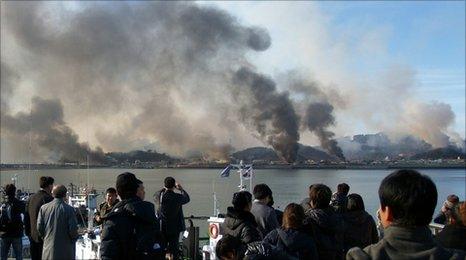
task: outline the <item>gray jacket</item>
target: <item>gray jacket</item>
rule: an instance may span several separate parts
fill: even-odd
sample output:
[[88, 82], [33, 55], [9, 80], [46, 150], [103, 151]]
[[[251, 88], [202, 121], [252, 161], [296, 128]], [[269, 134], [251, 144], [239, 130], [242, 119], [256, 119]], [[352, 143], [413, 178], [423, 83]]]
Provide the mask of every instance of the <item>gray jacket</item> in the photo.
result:
[[263, 237], [265, 237], [268, 233], [277, 228], [279, 228], [279, 224], [277, 219], [276, 214], [273, 208], [262, 203], [256, 200], [252, 203], [251, 213], [254, 215], [256, 223], [258, 224], [258, 229], [262, 236]]
[[423, 259], [429, 260], [442, 259], [465, 259], [465, 255], [463, 251], [459, 251], [446, 249], [437, 244], [434, 240], [431, 232], [427, 226], [410, 229], [396, 226], [389, 226], [385, 231], [383, 239], [378, 242], [378, 243], [365, 247], [364, 250], [356, 247], [349, 250], [346, 256], [346, 260], [354, 259], [358, 260], [367, 259], [392, 259], [396, 260], [400, 259], [414, 259], [418, 260]]
[[63, 199], [54, 198], [54, 200], [42, 206], [39, 211], [37, 223], [37, 229], [41, 238], [42, 238], [44, 242], [43, 246], [42, 259], [56, 259], [60, 260], [75, 259], [75, 243], [78, 236], [77, 230], [78, 230], [76, 217], [74, 208], [64, 203]]

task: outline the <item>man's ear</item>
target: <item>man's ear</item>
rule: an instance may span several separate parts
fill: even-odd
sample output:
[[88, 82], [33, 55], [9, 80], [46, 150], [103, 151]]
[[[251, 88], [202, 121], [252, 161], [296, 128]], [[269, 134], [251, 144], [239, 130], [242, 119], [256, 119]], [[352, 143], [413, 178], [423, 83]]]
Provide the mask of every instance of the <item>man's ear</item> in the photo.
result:
[[392, 209], [388, 206], [382, 206], [381, 204], [380, 209], [380, 217], [383, 227], [386, 228], [393, 222], [393, 213]]

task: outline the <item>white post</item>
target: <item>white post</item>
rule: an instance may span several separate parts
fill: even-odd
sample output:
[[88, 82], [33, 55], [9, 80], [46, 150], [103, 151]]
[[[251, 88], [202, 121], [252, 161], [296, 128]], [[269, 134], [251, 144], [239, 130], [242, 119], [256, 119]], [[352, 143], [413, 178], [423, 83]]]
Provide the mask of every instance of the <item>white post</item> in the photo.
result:
[[253, 192], [253, 180], [254, 174], [253, 169], [251, 169], [250, 178], [250, 184], [249, 182], [250, 187], [249, 187], [251, 195]]
[[239, 172], [240, 178], [240, 191], [244, 190], [243, 189], [243, 169], [240, 168], [238, 172]]

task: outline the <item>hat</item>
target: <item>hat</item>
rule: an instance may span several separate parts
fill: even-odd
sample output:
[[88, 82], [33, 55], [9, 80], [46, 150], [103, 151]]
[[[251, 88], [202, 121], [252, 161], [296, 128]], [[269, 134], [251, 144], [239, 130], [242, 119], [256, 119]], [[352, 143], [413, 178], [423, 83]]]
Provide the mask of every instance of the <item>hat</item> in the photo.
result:
[[135, 195], [138, 187], [139, 186], [138, 181], [138, 180], [134, 174], [129, 172], [126, 172], [119, 175], [118, 175], [116, 183], [116, 187], [118, 195], [123, 199], [125, 199]]

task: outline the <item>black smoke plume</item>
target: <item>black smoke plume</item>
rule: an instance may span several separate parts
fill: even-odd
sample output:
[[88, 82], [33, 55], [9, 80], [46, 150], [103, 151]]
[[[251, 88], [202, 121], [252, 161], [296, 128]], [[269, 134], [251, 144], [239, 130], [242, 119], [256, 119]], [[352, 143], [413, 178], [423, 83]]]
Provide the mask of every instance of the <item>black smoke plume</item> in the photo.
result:
[[[16, 65], [22, 76], [34, 84], [33, 89], [44, 98], [59, 99], [66, 107], [66, 120], [71, 127], [90, 118], [96, 124], [90, 132], [107, 151], [118, 149], [136, 149], [142, 138], [157, 144], [157, 149], [182, 157], [186, 151], [194, 150], [213, 158], [227, 158], [231, 147], [219, 140], [226, 140], [233, 135], [235, 143], [242, 143], [245, 134], [238, 129], [232, 116], [237, 114], [237, 107], [232, 105], [230, 96], [226, 95], [227, 87], [223, 83], [230, 79], [234, 67], [247, 63], [245, 54], [250, 51], [264, 51], [271, 45], [271, 38], [265, 29], [241, 25], [236, 18], [224, 11], [190, 2], [80, 2], [73, 11], [58, 2], [2, 3], [2, 38], [11, 39], [4, 45], [6, 52], [28, 53], [16, 60], [28, 60], [27, 64]], [[210, 111], [224, 111], [224, 113], [210, 113]], [[51, 17], [43, 14], [52, 13]]]
[[343, 160], [345, 160], [343, 153], [337, 142], [333, 139], [335, 135], [333, 132], [327, 130], [327, 127], [335, 124], [335, 119], [332, 114], [333, 110], [333, 106], [328, 103], [310, 103], [306, 110], [305, 118], [303, 123], [307, 126], [310, 131], [316, 134], [320, 141], [323, 148], [327, 150], [331, 155], [334, 155]]
[[297, 156], [299, 133], [299, 118], [294, 108], [287, 92], [279, 93], [276, 89], [275, 83], [271, 79], [248, 68], [242, 67], [236, 73], [233, 80], [235, 84], [246, 89], [250, 94], [249, 99], [247, 99], [240, 111], [243, 119], [252, 123], [255, 129], [259, 134], [261, 138], [274, 148], [287, 162], [294, 162]]
[[25, 138], [30, 134], [33, 142], [39, 144], [40, 148], [44, 148], [59, 158], [59, 161], [66, 162], [74, 162], [95, 164], [99, 164], [105, 162], [105, 157], [103, 151], [99, 148], [92, 150], [87, 143], [80, 143], [77, 136], [72, 129], [68, 127], [64, 120], [62, 103], [58, 100], [48, 100], [37, 97], [32, 98], [32, 107], [30, 113], [19, 113], [14, 116], [8, 115], [3, 115], [2, 128], [8, 131], [12, 134], [21, 135]]

